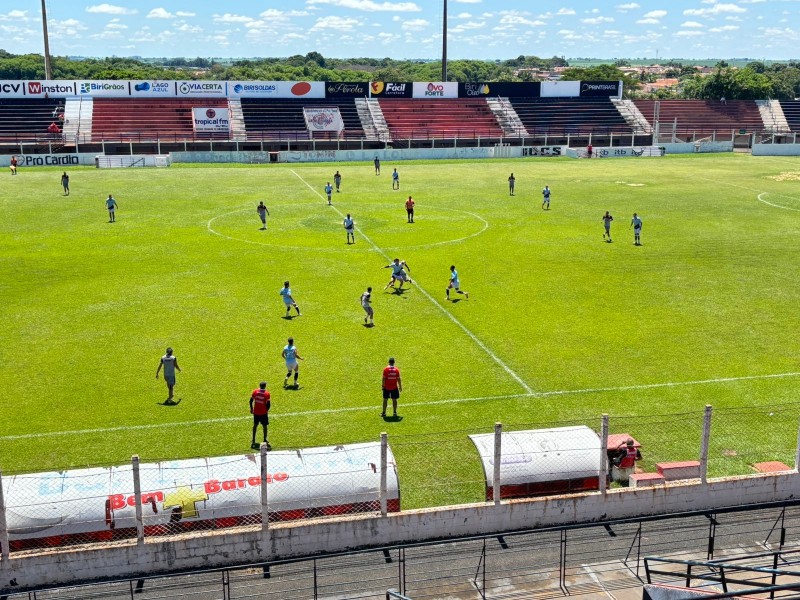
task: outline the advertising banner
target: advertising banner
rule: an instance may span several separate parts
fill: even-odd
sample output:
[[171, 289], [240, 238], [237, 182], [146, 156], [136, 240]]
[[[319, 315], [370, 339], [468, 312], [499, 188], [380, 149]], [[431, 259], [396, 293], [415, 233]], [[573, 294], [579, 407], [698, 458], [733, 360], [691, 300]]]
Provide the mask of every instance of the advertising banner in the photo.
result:
[[131, 81], [131, 95], [135, 97], [175, 97], [176, 93], [176, 88], [175, 81]]
[[412, 87], [412, 83], [405, 83], [383, 82], [374, 81], [369, 83], [370, 92], [370, 96], [375, 97], [411, 98], [413, 89]]
[[130, 81], [108, 80], [87, 80], [77, 82], [78, 92], [79, 95], [86, 95], [95, 97], [99, 96], [110, 97], [118, 97], [122, 96], [126, 97], [130, 95]]
[[576, 97], [580, 96], [580, 81], [547, 81], [545, 82], [541, 82], [541, 97]]
[[458, 98], [458, 82], [413, 82], [413, 98]]
[[458, 94], [459, 98], [480, 97], [517, 97], [532, 98], [539, 97], [540, 93], [540, 82], [480, 82], [476, 83], [458, 83]]
[[194, 132], [220, 132], [227, 133], [230, 128], [229, 108], [209, 107], [192, 107], [193, 119]]
[[361, 97], [365, 97], [369, 96], [369, 83], [363, 82], [350, 83], [344, 82], [325, 82], [326, 96], [328, 98]]
[[338, 106], [314, 108], [304, 107], [304, 115], [307, 127], [309, 131], [322, 131], [341, 132], [344, 128], [343, 122]]
[[227, 95], [232, 98], [250, 97], [258, 98], [325, 98], [325, 82], [271, 81], [229, 81]]
[[622, 81], [580, 81], [580, 97], [621, 97], [622, 89]]
[[76, 86], [74, 81], [32, 81], [24, 81], [24, 95], [32, 97], [44, 98], [46, 94], [49, 97], [64, 97], [77, 95]]
[[23, 97], [25, 90], [24, 81], [6, 80], [0, 80], [0, 98], [4, 97], [6, 98]]
[[227, 97], [227, 82], [209, 81], [176, 81], [177, 97]]

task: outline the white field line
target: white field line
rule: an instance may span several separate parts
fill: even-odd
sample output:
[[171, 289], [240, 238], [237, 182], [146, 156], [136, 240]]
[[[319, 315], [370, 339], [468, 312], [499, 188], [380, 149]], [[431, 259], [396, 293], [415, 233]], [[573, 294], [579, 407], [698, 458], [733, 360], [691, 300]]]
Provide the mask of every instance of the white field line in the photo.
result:
[[[796, 211], [800, 212], [800, 209], [788, 207], [772, 203], [767, 201], [762, 198], [765, 194], [769, 194], [769, 192], [762, 192], [756, 197], [759, 201], [767, 205], [785, 210]], [[789, 196], [782, 195], [780, 196], [790, 198]]]
[[[532, 388], [486, 345], [478, 338], [450, 312], [443, 307], [438, 301], [419, 284], [415, 284], [417, 289], [433, 304], [455, 324], [498, 365], [509, 375], [529, 394], [533, 393]], [[359, 233], [379, 254], [385, 258], [387, 262], [391, 262], [389, 255], [370, 239], [361, 229], [356, 226], [355, 228]], [[326, 200], [318, 191], [307, 182], [296, 172], [294, 170], [290, 171], [302, 182], [318, 196], [324, 201]], [[334, 210], [343, 218], [346, 216], [335, 206], [331, 205]]]
[[[403, 403], [404, 408], [426, 407], [457, 403], [480, 402], [526, 398], [541, 398], [557, 396], [610, 393], [666, 388], [706, 385], [715, 385], [747, 381], [789, 378], [800, 376], [800, 372], [785, 372], [787, 373], [731, 377], [688, 381], [655, 383], [613, 387], [603, 387], [563, 390], [465, 398], [453, 398], [421, 402]], [[250, 421], [252, 416], [225, 417], [168, 423], [159, 423], [78, 430], [73, 430], [0, 436], [0, 442], [56, 436], [65, 436], [112, 433], [122, 431], [137, 431], [225, 423]], [[366, 412], [377, 411], [377, 405], [371, 406], [334, 408], [274, 414], [277, 418], [305, 417], [348, 412]]]

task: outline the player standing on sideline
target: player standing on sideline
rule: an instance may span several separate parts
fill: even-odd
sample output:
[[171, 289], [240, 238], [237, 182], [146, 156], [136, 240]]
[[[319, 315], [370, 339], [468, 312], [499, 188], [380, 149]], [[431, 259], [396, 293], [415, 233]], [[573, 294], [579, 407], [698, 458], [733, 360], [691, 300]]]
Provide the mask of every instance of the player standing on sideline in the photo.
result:
[[267, 229], [266, 222], [266, 218], [269, 213], [267, 208], [261, 200], [257, 208], [257, 212], [263, 225], [261, 229], [262, 231]]
[[365, 325], [369, 323], [370, 325], [374, 326], [374, 313], [373, 309], [371, 305], [371, 296], [372, 288], [368, 286], [367, 291], [361, 294], [360, 301], [362, 307], [366, 313], [364, 320]]
[[375, 176], [376, 175], [380, 175], [380, 161], [377, 155], [376, 155], [374, 159]]
[[285, 360], [287, 370], [287, 374], [284, 381], [284, 388], [287, 387], [289, 379], [294, 370], [294, 385], [296, 389], [298, 385], [299, 366], [297, 360], [304, 360], [297, 351], [293, 338], [288, 338], [288, 343], [283, 350], [281, 355]]
[[392, 189], [395, 190], [399, 190], [400, 188], [399, 175], [396, 168], [393, 170], [392, 177]]
[[259, 388], [253, 391], [249, 400], [250, 412], [253, 416], [253, 423], [251, 445], [251, 449], [258, 449], [259, 447], [255, 440], [258, 426], [262, 424], [263, 432], [263, 440], [267, 445], [267, 450], [271, 450], [272, 448], [268, 441], [268, 426], [269, 422], [268, 415], [271, 405], [271, 395], [267, 389], [267, 383], [263, 381], [259, 383]]
[[405, 205], [407, 212], [407, 223], [414, 223], [414, 212], [415, 202], [410, 195], [405, 203]]
[[340, 191], [341, 179], [341, 175], [338, 170], [337, 170], [333, 177], [334, 183], [336, 190], [337, 193], [341, 192]]
[[547, 185], [542, 191], [543, 198], [542, 209], [549, 210], [550, 202], [551, 191]]
[[347, 237], [347, 242], [348, 246], [351, 242], [351, 238], [353, 244], [355, 243], [354, 230], [355, 224], [349, 213], [348, 213], [343, 221], [343, 225], [346, 231]]
[[591, 158], [593, 153], [593, 148], [592, 144], [588, 144], [587, 147], [586, 151], [587, 155], [587, 158]]
[[181, 372], [176, 356], [173, 355], [173, 349], [169, 346], [166, 350], [166, 354], [160, 359], [156, 374], [156, 380], [159, 376], [159, 373], [163, 366], [164, 372], [164, 381], [166, 382], [168, 389], [168, 397], [164, 404], [167, 405], [178, 404], [173, 401], [174, 392], [173, 394], [176, 379], [175, 370]]
[[392, 268], [392, 277], [389, 283], [385, 286], [384, 290], [390, 287], [394, 288], [395, 281], [400, 280], [400, 287], [397, 289], [402, 289], [403, 285], [406, 281], [413, 284], [413, 281], [408, 277], [408, 273], [410, 273], [410, 268], [405, 260], [401, 262], [399, 258], [395, 258], [392, 263], [391, 263], [383, 268]]
[[633, 213], [633, 216], [629, 228], [633, 227], [635, 240], [634, 245], [639, 246], [641, 245], [640, 239], [640, 235], [642, 227], [642, 219], [637, 216], [637, 213]]
[[388, 359], [388, 366], [384, 368], [382, 376], [382, 388], [383, 400], [381, 417], [386, 417], [387, 401], [391, 397], [393, 406], [393, 417], [397, 417], [397, 406], [400, 392], [402, 391], [402, 383], [399, 369], [395, 366], [395, 360], [393, 357]]
[[613, 218], [607, 210], [602, 219], [604, 226], [604, 230], [603, 239], [607, 239], [607, 242], [612, 242], [611, 234], [610, 233], [611, 223], [613, 220]]
[[290, 283], [288, 280], [284, 282], [284, 286], [279, 292], [285, 305], [286, 309], [286, 313], [285, 318], [290, 318], [290, 308], [294, 307], [298, 316], [302, 315], [297, 304], [293, 298], [290, 287]]
[[109, 216], [109, 223], [115, 222], [115, 210], [118, 206], [116, 201], [110, 193], [105, 202], [108, 210]]
[[470, 298], [468, 292], [460, 290], [460, 283], [457, 270], [455, 266], [451, 264], [450, 271], [450, 277], [448, 285], [446, 289], [446, 300], [450, 301], [450, 289], [454, 289], [458, 294], [462, 294], [466, 296], [466, 300]]
[[510, 196], [514, 196], [515, 188], [515, 178], [513, 173], [511, 173], [508, 179], [509, 190], [509, 194]]
[[328, 204], [329, 205], [331, 205], [332, 196], [333, 188], [330, 183], [331, 182], [327, 182], [325, 187], [324, 189], [327, 196]]
[[69, 177], [67, 173], [65, 172], [64, 171], [61, 177], [61, 184], [64, 191], [64, 196], [69, 196], [70, 192], [69, 185]]
[[18, 162], [16, 156], [12, 156], [10, 160], [10, 165], [9, 165], [12, 176], [17, 174], [17, 170]]

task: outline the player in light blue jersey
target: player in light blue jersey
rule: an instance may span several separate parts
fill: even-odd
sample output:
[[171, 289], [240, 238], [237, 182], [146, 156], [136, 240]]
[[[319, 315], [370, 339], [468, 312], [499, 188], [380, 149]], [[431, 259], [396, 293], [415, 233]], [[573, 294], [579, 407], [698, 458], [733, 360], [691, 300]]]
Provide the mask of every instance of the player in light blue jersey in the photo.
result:
[[550, 205], [551, 189], [546, 185], [542, 192], [543, 199], [542, 206], [542, 210], [549, 210]]
[[450, 301], [450, 289], [454, 289], [459, 294], [465, 295], [468, 300], [470, 295], [465, 291], [460, 290], [460, 283], [458, 273], [455, 266], [451, 264], [450, 271], [450, 276], [448, 286], [446, 289], [446, 300]]
[[642, 218], [638, 217], [637, 213], [633, 213], [633, 217], [631, 221], [629, 228], [633, 227], [635, 240], [634, 244], [637, 246], [641, 245], [640, 239], [640, 235], [642, 227]]
[[288, 338], [288, 343], [283, 350], [281, 355], [284, 359], [286, 364], [287, 372], [284, 382], [284, 387], [287, 387], [289, 379], [294, 371], [294, 386], [297, 387], [298, 383], [299, 367], [298, 360], [304, 360], [299, 354], [292, 338]]
[[290, 283], [287, 279], [284, 284], [284, 286], [279, 292], [285, 305], [286, 311], [285, 318], [290, 319], [290, 309], [294, 307], [298, 316], [302, 315], [297, 304], [293, 298], [292, 293], [290, 287]]
[[385, 286], [384, 290], [390, 287], [394, 288], [395, 281], [400, 281], [400, 285], [398, 289], [402, 289], [405, 282], [414, 283], [408, 275], [410, 272], [410, 268], [406, 261], [402, 261], [398, 258], [395, 258], [392, 263], [391, 263], [383, 268], [392, 268], [392, 277], [389, 283]]
[[109, 216], [109, 222], [111, 223], [115, 222], [115, 211], [118, 206], [116, 201], [110, 193], [105, 201]]

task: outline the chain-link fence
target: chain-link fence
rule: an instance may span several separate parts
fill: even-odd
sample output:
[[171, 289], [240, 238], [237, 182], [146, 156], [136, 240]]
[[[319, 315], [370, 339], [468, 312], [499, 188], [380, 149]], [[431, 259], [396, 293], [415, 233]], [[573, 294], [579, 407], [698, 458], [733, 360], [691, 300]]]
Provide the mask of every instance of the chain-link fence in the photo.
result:
[[129, 465], [3, 476], [0, 488], [0, 549], [4, 558], [12, 551], [134, 539], [194, 531], [247, 526], [268, 527], [270, 522], [329, 517], [355, 513], [388, 514], [403, 509], [422, 508], [583, 491], [593, 491], [628, 485], [630, 475], [656, 474], [672, 467], [685, 468], [688, 475], [665, 479], [719, 477], [796, 468], [799, 403], [758, 407], [741, 407], [663, 415], [590, 417], [570, 421], [489, 426], [482, 430], [464, 430], [401, 436], [332, 447], [268, 452], [265, 445], [255, 454], [142, 463], [135, 456]]

